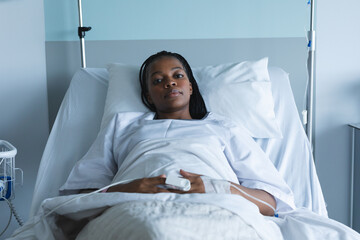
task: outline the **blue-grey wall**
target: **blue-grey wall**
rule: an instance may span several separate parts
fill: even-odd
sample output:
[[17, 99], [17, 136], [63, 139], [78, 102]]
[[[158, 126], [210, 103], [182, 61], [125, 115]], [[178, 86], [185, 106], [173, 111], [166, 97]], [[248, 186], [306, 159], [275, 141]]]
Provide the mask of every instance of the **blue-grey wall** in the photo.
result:
[[[260, 58], [266, 56], [270, 58], [270, 64], [281, 67], [290, 73], [292, 86], [295, 93], [295, 97], [300, 113], [302, 109], [307, 77], [306, 68], [306, 47], [307, 43], [305, 30], [309, 24], [310, 5], [305, 1], [293, 1], [281, 0], [277, 1], [259, 0], [254, 1], [240, 0], [229, 0], [224, 3], [216, 0], [185, 0], [180, 3], [174, 0], [161, 0], [151, 1], [143, 0], [127, 1], [109, 0], [105, 3], [97, 1], [82, 1], [84, 26], [92, 26], [92, 30], [86, 34], [86, 44], [88, 67], [103, 67], [112, 61], [130, 62], [140, 64], [142, 60], [157, 50], [166, 50], [175, 49], [180, 53], [184, 53], [188, 50], [195, 52], [200, 48], [209, 47], [204, 53], [209, 54], [215, 53], [221, 55], [234, 55], [228, 58], [234, 61], [239, 61]], [[77, 1], [65, 1], [45, 0], [47, 69], [49, 96], [50, 127], [51, 126], [72, 75], [80, 65], [77, 31], [78, 23]], [[139, 47], [148, 51], [136, 51]], [[206, 44], [200, 40], [210, 40]], [[183, 44], [189, 44], [187, 48]], [[160, 43], [163, 47], [159, 48]]]
[[[229, 0], [225, 1], [213, 0], [184, 0], [180, 2], [175, 0], [134, 0], [130, 1], [122, 0], [108, 0], [104, 1], [82, 1], [83, 11], [83, 21], [85, 26], [91, 25], [94, 29], [86, 35], [88, 40], [138, 40], [161, 39], [203, 39], [234, 38], [305, 37], [304, 28], [309, 26], [309, 8], [306, 0], [298, 1], [279, 0], [275, 1], [263, 0]], [[46, 41], [68, 41], [77, 40], [77, 28], [78, 24], [77, 1], [45, 0], [46, 36]]]
[[[360, 122], [360, 19], [359, 11], [360, 5], [359, 0], [345, 0], [341, 2], [334, 0], [317, 1], [317, 42], [316, 65], [316, 85], [315, 135], [315, 158], [319, 176], [323, 189], [330, 217], [347, 224], [349, 223], [350, 183], [350, 161], [351, 157], [350, 130], [347, 123]], [[356, 214], [360, 214], [359, 210]]]
[[[45, 59], [45, 40], [43, 4], [43, 0], [19, 0], [15, 1], [5, 0], [0, 0], [0, 111], [0, 139], [6, 140], [13, 144], [17, 149], [18, 153], [16, 157], [16, 166], [24, 170], [24, 183], [22, 187], [17, 187], [15, 192], [16, 196], [13, 202], [20, 216], [25, 220], [28, 218], [37, 171], [42, 154], [48, 135], [49, 128], [48, 123], [46, 76]], [[0, 231], [2, 231], [8, 222], [9, 208], [5, 202], [0, 202]], [[18, 226], [13, 217], [10, 227], [2, 238], [11, 234]]]

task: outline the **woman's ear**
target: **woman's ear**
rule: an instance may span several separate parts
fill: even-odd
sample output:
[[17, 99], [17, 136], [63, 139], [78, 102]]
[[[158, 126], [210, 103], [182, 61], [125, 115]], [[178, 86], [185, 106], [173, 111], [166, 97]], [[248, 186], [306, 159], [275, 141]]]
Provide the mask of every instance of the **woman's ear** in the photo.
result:
[[151, 98], [149, 93], [146, 93], [146, 97], [149, 103], [152, 104], [153, 104], [153, 102]]
[[192, 84], [190, 82], [190, 95], [192, 95], [193, 91]]

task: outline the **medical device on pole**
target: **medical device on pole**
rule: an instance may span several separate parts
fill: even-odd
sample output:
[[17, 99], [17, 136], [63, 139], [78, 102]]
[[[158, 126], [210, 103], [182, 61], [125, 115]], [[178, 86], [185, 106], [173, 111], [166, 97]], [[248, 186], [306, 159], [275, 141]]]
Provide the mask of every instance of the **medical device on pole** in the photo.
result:
[[78, 0], [78, 4], [79, 20], [78, 35], [80, 40], [81, 54], [81, 64], [82, 68], [86, 68], [86, 64], [85, 47], [85, 39], [84, 41], [85, 34], [86, 32], [91, 30], [91, 27], [85, 27], [83, 26], [82, 13], [82, 7], [81, 0]]
[[10, 224], [12, 215], [14, 215], [20, 226], [24, 225], [22, 221], [18, 215], [11, 201], [15, 196], [16, 174], [17, 171], [20, 171], [21, 175], [21, 186], [23, 183], [23, 171], [19, 168], [15, 168], [15, 157], [17, 153], [17, 149], [12, 145], [8, 142], [0, 139], [0, 201], [5, 201], [8, 205], [10, 209], [10, 216], [7, 225], [1, 233], [0, 231], [0, 237], [5, 232]]

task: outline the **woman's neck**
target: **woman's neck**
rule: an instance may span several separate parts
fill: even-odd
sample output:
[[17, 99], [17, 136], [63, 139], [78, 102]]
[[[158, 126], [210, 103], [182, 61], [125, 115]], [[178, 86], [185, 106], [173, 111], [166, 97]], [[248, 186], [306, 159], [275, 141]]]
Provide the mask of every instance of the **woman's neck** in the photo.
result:
[[155, 116], [155, 119], [192, 119], [192, 118], [189, 112], [185, 113], [181, 112], [167, 113], [163, 113], [157, 112]]

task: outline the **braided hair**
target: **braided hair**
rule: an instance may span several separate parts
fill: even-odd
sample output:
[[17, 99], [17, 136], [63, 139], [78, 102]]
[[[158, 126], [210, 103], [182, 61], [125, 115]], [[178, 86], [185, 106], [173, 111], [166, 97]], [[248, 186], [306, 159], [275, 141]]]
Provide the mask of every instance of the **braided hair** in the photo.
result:
[[155, 105], [150, 103], [147, 98], [148, 89], [147, 82], [148, 67], [155, 61], [163, 57], [173, 57], [180, 61], [183, 67], [192, 86], [193, 91], [190, 97], [189, 109], [191, 117], [194, 119], [202, 119], [206, 115], [207, 111], [205, 103], [202, 97], [190, 66], [184, 57], [179, 54], [165, 51], [161, 51], [151, 56], [145, 60], [140, 69], [139, 75], [139, 79], [141, 88], [141, 95], [142, 101], [148, 109], [156, 113], [156, 109]]

